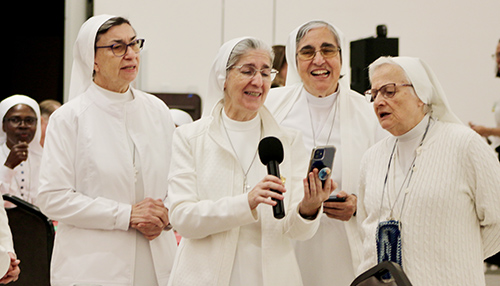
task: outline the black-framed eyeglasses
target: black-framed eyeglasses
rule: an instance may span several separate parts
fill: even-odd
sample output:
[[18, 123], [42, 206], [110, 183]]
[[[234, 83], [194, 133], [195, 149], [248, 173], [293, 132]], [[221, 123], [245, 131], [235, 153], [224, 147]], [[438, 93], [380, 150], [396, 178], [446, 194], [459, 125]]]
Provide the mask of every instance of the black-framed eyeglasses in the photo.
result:
[[249, 79], [253, 79], [257, 73], [259, 71], [264, 81], [273, 81], [278, 73], [280, 73], [278, 71], [272, 68], [268, 68], [260, 69], [260, 70], [251, 65], [241, 65], [239, 66], [233, 66], [230, 68], [234, 69], [238, 69], [241, 75], [246, 78]]
[[409, 87], [413, 87], [413, 85], [411, 84], [402, 84], [391, 83], [384, 85], [378, 89], [370, 89], [366, 91], [365, 91], [364, 95], [368, 102], [373, 102], [376, 98], [379, 93], [386, 99], [388, 99], [393, 98], [397, 91], [396, 87], [398, 86]]
[[104, 46], [98, 46], [94, 47], [97, 49], [104, 48], [110, 48], [114, 55], [118, 57], [122, 57], [126, 54], [129, 47], [136, 53], [138, 53], [142, 50], [145, 40], [146, 39], [137, 39], [128, 44], [122, 43], [117, 43], [112, 45]]
[[302, 60], [310, 60], [314, 58], [319, 51], [323, 57], [326, 58], [331, 58], [336, 56], [341, 50], [339, 47], [333, 46], [328, 46], [326, 47], [322, 47], [318, 50], [313, 49], [315, 48], [309, 47], [305, 47], [298, 51], [296, 54], [297, 57]]
[[23, 118], [17, 116], [13, 116], [15, 117], [4, 118], [4, 122], [6, 121], [10, 123], [13, 127], [18, 127], [22, 124], [20, 123], [24, 123], [24, 125], [30, 127], [35, 126], [37, 122], [37, 118], [35, 117], [31, 117], [31, 116]]

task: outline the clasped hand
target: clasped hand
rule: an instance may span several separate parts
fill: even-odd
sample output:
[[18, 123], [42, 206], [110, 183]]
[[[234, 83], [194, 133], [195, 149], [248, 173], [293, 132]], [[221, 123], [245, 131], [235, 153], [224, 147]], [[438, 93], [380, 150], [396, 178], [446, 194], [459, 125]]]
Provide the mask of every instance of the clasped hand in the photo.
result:
[[0, 280], [0, 284], [7, 284], [14, 281], [17, 281], [20, 273], [20, 269], [19, 264], [20, 264], [20, 260], [18, 260], [12, 252], [8, 252], [10, 259], [10, 264], [9, 268], [7, 272]]
[[147, 198], [142, 201], [132, 206], [131, 216], [130, 221], [130, 226], [143, 234], [143, 236], [149, 240], [152, 240], [159, 236], [167, 225], [169, 224], [168, 209], [164, 205], [162, 199], [157, 199]]

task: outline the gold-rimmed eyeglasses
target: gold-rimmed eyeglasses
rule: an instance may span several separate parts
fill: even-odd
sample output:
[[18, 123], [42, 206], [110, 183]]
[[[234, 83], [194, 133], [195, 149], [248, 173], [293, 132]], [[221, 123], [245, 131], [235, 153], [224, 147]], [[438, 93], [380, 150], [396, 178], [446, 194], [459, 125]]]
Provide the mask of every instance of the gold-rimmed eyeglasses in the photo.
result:
[[318, 50], [313, 49], [315, 48], [309, 47], [305, 47], [299, 50], [296, 54], [297, 57], [302, 60], [310, 60], [314, 58], [318, 52], [325, 58], [331, 58], [336, 56], [341, 50], [339, 47], [333, 46], [328, 46], [326, 47], [322, 47]]
[[365, 91], [364, 95], [368, 102], [374, 102], [374, 101], [379, 93], [386, 99], [388, 99], [393, 98], [397, 91], [396, 87], [398, 86], [409, 87], [413, 87], [413, 85], [411, 84], [402, 84], [391, 83], [384, 85], [378, 89], [370, 89], [366, 91]]
[[242, 76], [248, 79], [253, 79], [257, 73], [259, 71], [261, 75], [263, 80], [268, 81], [273, 81], [276, 76], [279, 72], [276, 70], [272, 68], [268, 68], [260, 69], [260, 70], [251, 65], [242, 65], [238, 66], [232, 66], [231, 69], [238, 69], [238, 70]]
[[129, 47], [136, 53], [138, 53], [142, 50], [145, 40], [143, 39], [136, 39], [128, 44], [122, 43], [117, 43], [112, 45], [104, 46], [98, 46], [94, 47], [97, 49], [104, 48], [110, 48], [114, 55], [118, 57], [122, 57], [126, 54]]

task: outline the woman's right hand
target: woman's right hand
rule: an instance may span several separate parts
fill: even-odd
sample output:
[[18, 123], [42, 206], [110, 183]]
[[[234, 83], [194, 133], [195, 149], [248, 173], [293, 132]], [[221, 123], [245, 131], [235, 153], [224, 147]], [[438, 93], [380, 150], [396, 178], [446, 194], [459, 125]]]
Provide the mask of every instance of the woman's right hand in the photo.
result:
[[286, 191], [280, 178], [272, 175], [267, 175], [264, 179], [259, 182], [248, 194], [248, 200], [251, 210], [254, 210], [259, 204], [263, 203], [274, 206], [278, 203], [272, 200], [273, 199], [283, 200], [284, 196], [274, 191], [278, 191], [282, 193], [286, 192]]
[[29, 144], [25, 142], [18, 142], [20, 143], [14, 145], [11, 149], [7, 158], [4, 165], [11, 169], [13, 169], [18, 166], [21, 162], [26, 161], [28, 157], [28, 150]]

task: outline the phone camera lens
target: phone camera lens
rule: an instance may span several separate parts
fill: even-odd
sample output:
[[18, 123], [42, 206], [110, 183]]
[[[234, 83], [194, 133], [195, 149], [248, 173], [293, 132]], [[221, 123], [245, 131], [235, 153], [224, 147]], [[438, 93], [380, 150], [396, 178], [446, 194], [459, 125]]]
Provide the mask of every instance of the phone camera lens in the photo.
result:
[[324, 151], [322, 150], [317, 150], [315, 153], [314, 158], [317, 159], [321, 159], [323, 156]]

